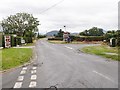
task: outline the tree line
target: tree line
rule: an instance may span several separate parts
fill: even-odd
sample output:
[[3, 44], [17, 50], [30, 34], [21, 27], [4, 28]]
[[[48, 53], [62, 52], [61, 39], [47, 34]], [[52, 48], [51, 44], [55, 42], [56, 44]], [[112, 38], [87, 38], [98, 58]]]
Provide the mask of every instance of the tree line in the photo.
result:
[[[120, 30], [110, 30], [106, 31], [101, 28], [95, 27], [93, 27], [87, 30], [83, 30], [85, 31], [79, 33], [79, 37], [78, 35], [76, 36], [70, 35], [72, 36], [70, 36], [72, 40], [83, 41], [85, 40], [90, 41], [100, 41], [107, 40], [105, 41], [109, 43], [111, 38], [115, 38], [117, 41], [117, 45], [119, 45], [120, 47]], [[61, 29], [60, 29], [57, 35], [53, 35], [56, 37], [55, 41], [56, 39], [59, 40], [59, 39], [62, 40], [61, 37], [62, 39], [64, 31]]]

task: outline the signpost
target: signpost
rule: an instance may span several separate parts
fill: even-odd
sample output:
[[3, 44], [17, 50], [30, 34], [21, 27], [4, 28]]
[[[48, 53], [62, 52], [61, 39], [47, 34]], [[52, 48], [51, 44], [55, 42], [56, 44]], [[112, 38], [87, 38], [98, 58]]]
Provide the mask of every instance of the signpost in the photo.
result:
[[64, 32], [63, 35], [63, 40], [67, 42], [70, 42], [68, 40], [70, 37], [70, 33], [68, 32]]
[[24, 44], [25, 44], [25, 40], [23, 39], [21, 39], [21, 43]]
[[4, 36], [5, 42], [5, 48], [10, 48], [11, 46], [11, 36]]

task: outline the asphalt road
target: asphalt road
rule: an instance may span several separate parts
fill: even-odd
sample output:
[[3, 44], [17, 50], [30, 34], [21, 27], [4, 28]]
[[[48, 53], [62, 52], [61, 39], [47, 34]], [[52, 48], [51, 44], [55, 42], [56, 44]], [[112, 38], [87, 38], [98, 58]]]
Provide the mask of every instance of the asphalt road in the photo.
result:
[[46, 41], [44, 38], [43, 40], [39, 40], [36, 44], [35, 50], [36, 52], [36, 58], [32, 64], [19, 68], [12, 70], [3, 74], [2, 77], [2, 87], [5, 88], [48, 88], [51, 86], [55, 86], [59, 88], [118, 88], [118, 62], [116, 61], [107, 60], [107, 59], [97, 56], [83, 53], [78, 50], [78, 49], [84, 47], [84, 46], [88, 46], [91, 44], [54, 44], [46, 42]]

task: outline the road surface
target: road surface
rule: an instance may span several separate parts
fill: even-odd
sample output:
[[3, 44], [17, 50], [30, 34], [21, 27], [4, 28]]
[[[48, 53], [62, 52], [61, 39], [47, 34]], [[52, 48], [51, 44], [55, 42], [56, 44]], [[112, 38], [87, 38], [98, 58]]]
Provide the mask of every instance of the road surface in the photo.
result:
[[36, 44], [35, 50], [36, 52], [36, 58], [32, 64], [19, 68], [13, 70], [8, 72], [4, 73], [2, 79], [2, 87], [5, 88], [48, 88], [51, 86], [55, 86], [59, 88], [118, 88], [118, 63], [119, 62], [115, 61], [108, 60], [99, 56], [92, 55], [83, 53], [78, 50], [78, 49], [83, 47], [85, 46], [89, 46], [89, 44], [56, 44], [48, 43], [44, 38], [43, 40], [39, 40]]

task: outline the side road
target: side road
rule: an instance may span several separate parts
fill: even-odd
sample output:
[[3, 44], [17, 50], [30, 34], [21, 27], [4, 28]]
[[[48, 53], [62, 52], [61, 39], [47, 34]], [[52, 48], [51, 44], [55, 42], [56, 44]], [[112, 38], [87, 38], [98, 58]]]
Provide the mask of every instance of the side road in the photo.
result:
[[52, 44], [47, 42], [46, 40], [42, 39], [43, 40], [39, 40], [36, 44], [35, 49], [37, 57], [32, 64], [22, 67], [10, 72], [4, 73], [3, 77], [2, 78], [3, 83], [2, 84], [3, 88], [32, 88], [30, 87], [39, 88], [48, 88], [55, 85], [59, 88], [117, 88], [118, 86], [118, 62], [116, 61], [108, 61], [107, 59], [99, 57], [100, 56], [91, 55], [80, 52], [78, 49], [83, 47], [86, 46], [90, 46], [90, 44], [81, 44], [77, 45], [73, 44], [66, 45], [58, 44]]

